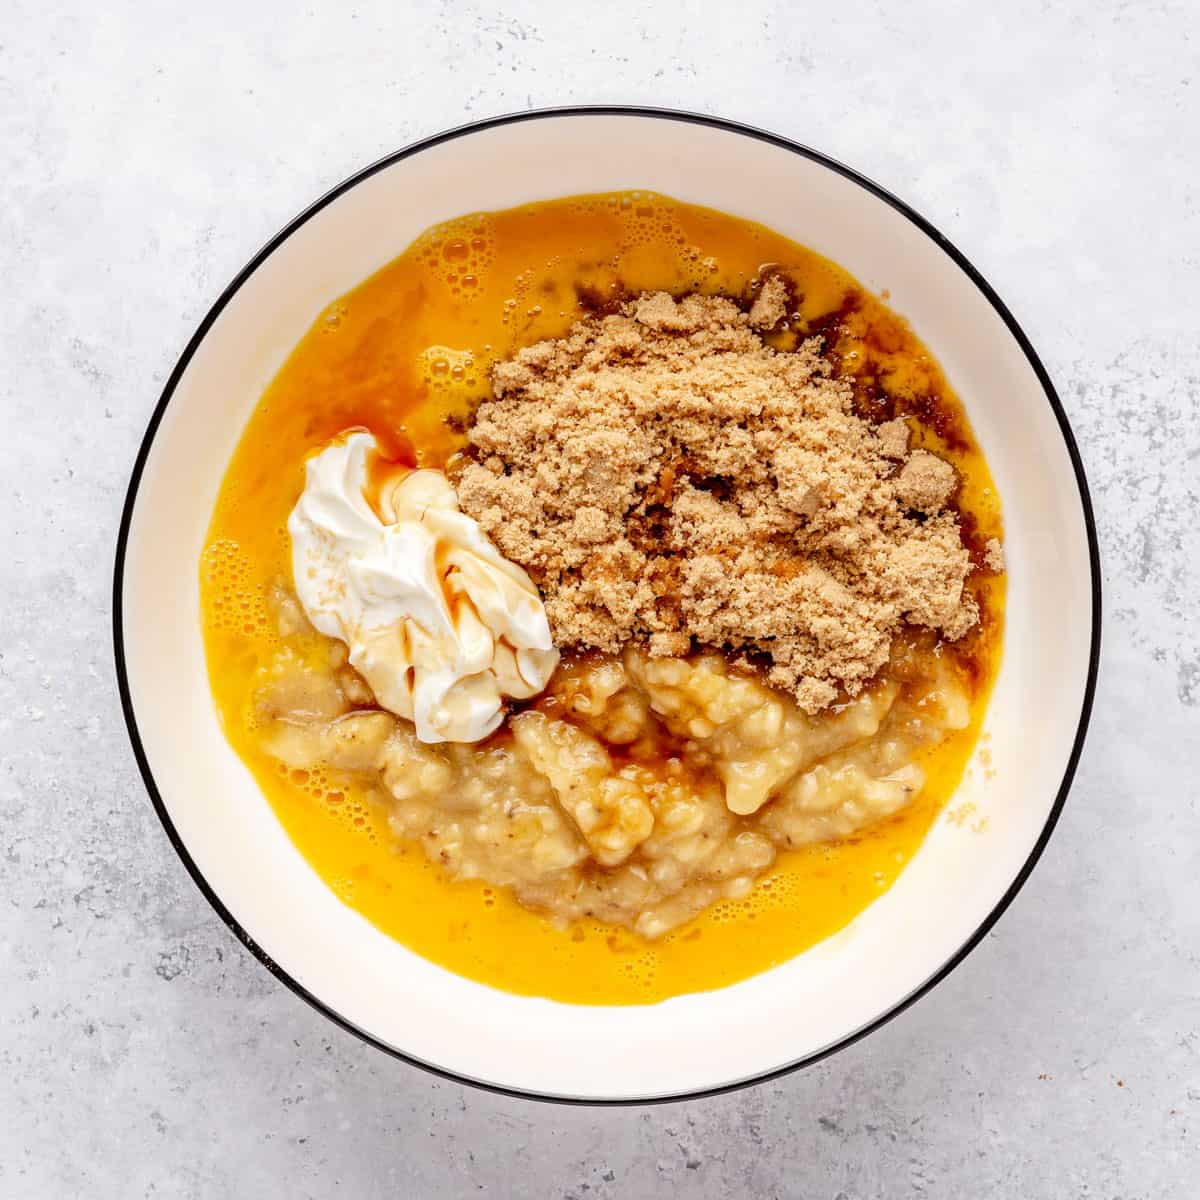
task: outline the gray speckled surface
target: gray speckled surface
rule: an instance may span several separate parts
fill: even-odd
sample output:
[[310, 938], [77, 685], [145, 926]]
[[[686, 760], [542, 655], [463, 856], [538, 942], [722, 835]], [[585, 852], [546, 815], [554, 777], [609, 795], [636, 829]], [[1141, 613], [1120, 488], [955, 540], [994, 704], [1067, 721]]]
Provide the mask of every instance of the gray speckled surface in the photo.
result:
[[[7, 1197], [539, 1195], [584, 1198], [742, 1195], [860, 1200], [886, 1196], [1192, 1197], [1200, 1161], [1200, 830], [1196, 778], [1200, 746], [1200, 256], [1200, 51], [1192, 2], [1009, 4], [964, 16], [930, 3], [799, 6], [741, 0], [717, 16], [703, 0], [574, 6], [514, 0], [504, 15], [472, 3], [95, 5], [9, 0], [0, 41], [0, 268], [9, 312], [0, 329], [2, 540], [0, 603], [0, 1195]], [[739, 1094], [686, 1105], [614, 1111], [546, 1107], [473, 1092], [391, 1061], [334, 1028], [261, 970], [219, 922], [177, 862], [144, 796], [118, 713], [109, 638], [110, 566], [123, 489], [140, 435], [173, 360], [221, 287], [281, 222], [352, 169], [407, 140], [474, 117], [536, 105], [588, 101], [646, 102], [716, 112], [786, 132], [856, 165], [915, 204], [963, 248], [1014, 307], [1062, 391], [1091, 475], [1102, 536], [1107, 594], [1105, 658], [1092, 734], [1061, 827], [1029, 885], [991, 936], [943, 986], [881, 1032], [813, 1070]]]

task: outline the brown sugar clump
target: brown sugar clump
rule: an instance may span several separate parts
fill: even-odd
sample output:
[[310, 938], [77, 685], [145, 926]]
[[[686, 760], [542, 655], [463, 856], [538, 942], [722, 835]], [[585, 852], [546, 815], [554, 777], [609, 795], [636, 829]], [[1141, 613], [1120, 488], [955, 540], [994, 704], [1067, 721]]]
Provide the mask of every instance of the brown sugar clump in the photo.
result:
[[900, 471], [896, 481], [896, 494], [900, 502], [923, 513], [936, 513], [944, 507], [957, 486], [957, 473], [948, 462], [927, 451], [918, 449], [911, 454]]
[[896, 418], [876, 426], [876, 432], [880, 445], [880, 451], [886, 458], [900, 460], [905, 458], [909, 450], [910, 430], [906, 421], [902, 418]]
[[774, 328], [787, 317], [788, 290], [783, 278], [778, 275], [768, 275], [764, 280], [749, 312], [749, 322], [755, 329], [768, 330]]
[[[650, 293], [635, 298], [617, 315], [582, 320], [561, 339], [531, 345], [493, 370], [494, 399], [481, 404], [469, 434], [473, 453], [456, 478], [461, 504], [507, 556], [527, 569], [541, 589], [557, 645], [615, 652], [632, 639], [660, 656], [684, 654], [694, 643], [719, 647], [764, 667], [770, 683], [790, 691], [809, 712], [859, 692], [887, 661], [893, 639], [905, 621], [957, 639], [979, 619], [977, 605], [963, 584], [972, 567], [954, 514], [944, 508], [958, 482], [953, 467], [925, 451], [907, 452], [909, 431], [902, 421], [876, 427], [854, 415], [849, 384], [835, 377], [815, 338], [786, 353], [765, 346], [749, 315], [724, 298]], [[755, 306], [784, 302], [767, 280]]]

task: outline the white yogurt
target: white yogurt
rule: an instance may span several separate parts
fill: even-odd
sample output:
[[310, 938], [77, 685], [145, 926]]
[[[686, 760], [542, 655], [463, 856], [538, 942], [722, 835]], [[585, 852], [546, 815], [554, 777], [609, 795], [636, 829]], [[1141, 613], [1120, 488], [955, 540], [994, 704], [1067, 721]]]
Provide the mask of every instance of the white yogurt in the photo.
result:
[[289, 519], [296, 593], [314, 627], [348, 645], [350, 663], [362, 674], [382, 706], [414, 722], [418, 738], [425, 742], [476, 742], [495, 730], [503, 719], [504, 698], [529, 698], [544, 689], [558, 660], [542, 601], [525, 571], [504, 558], [472, 519], [461, 512], [453, 488], [440, 471], [423, 469], [397, 473], [380, 487], [378, 516], [366, 498], [370, 462], [378, 447], [370, 433], [353, 432], [307, 460], [305, 488]]

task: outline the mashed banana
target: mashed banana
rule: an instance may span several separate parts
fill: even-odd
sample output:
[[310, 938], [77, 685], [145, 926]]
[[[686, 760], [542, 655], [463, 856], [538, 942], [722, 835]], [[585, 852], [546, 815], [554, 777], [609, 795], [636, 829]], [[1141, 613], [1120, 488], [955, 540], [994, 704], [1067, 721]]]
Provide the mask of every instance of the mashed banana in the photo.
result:
[[480, 879], [512, 890], [519, 902], [565, 925], [582, 917], [600, 920], [654, 940], [718, 900], [744, 897], [782, 850], [849, 836], [906, 806], [924, 782], [915, 755], [969, 722], [968, 697], [927, 643], [909, 639], [894, 657], [888, 679], [839, 707], [814, 716], [804, 713], [792, 698], [730, 668], [722, 656], [710, 653], [687, 659], [652, 658], [632, 646], [619, 656], [590, 655], [562, 665], [539, 703], [511, 717], [505, 728], [483, 745], [423, 745], [410, 725], [378, 709], [352, 707], [351, 693], [363, 694], [339, 646], [300, 626], [285, 591], [276, 603], [283, 646], [261, 674], [255, 705], [266, 749], [292, 769], [321, 767], [354, 775], [370, 784], [397, 837], [415, 842], [454, 879]]

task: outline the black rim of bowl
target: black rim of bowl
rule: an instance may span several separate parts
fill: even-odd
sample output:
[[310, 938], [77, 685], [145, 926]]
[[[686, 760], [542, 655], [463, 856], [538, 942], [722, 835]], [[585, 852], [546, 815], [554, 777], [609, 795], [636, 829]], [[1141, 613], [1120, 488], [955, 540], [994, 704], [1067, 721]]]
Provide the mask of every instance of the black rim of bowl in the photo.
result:
[[[711, 116], [643, 106], [605, 105], [549, 108], [495, 117], [450, 129], [389, 154], [344, 180], [298, 215], [270, 240], [222, 292], [188, 343], [166, 383], [138, 450], [124, 504], [116, 549], [113, 595], [113, 627], [116, 670], [124, 719], [142, 779], [171, 844], [205, 898], [243, 944], [278, 979], [332, 1022], [383, 1052], [440, 1077], [507, 1096], [567, 1104], [610, 1106], [664, 1103], [715, 1096], [775, 1079], [827, 1058], [885, 1025], [938, 985], [986, 936], [1028, 879], [1058, 822], [1081, 755], [1094, 698], [1100, 654], [1101, 580], [1097, 533], [1090, 495], [1076, 441], [1056, 391], [1030, 341], [1003, 301], [968, 259], [919, 213], [880, 185], [819, 151], [755, 127]], [[543, 1093], [473, 1078], [417, 1058], [362, 1030], [311, 993], [263, 950], [213, 891], [188, 852], [167, 811], [142, 744], [131, 699], [124, 646], [122, 591], [127, 542], [140, 481], [158, 428], [178, 384], [214, 321], [251, 275], [287, 239], [316, 214], [352, 188], [378, 172], [433, 147], [478, 132], [510, 124], [577, 116], [617, 116], [691, 123], [762, 141], [810, 160], [850, 180], [905, 216], [955, 262], [992, 305], [1025, 355], [1056, 418], [1073, 467], [1086, 526], [1091, 574], [1092, 604], [1089, 664], [1081, 711], [1068, 762], [1045, 826], [1020, 872], [980, 926], [958, 951], [920, 986], [863, 1027], [816, 1052], [766, 1072], [713, 1087], [672, 1094], [623, 1098], [589, 1098]]]

